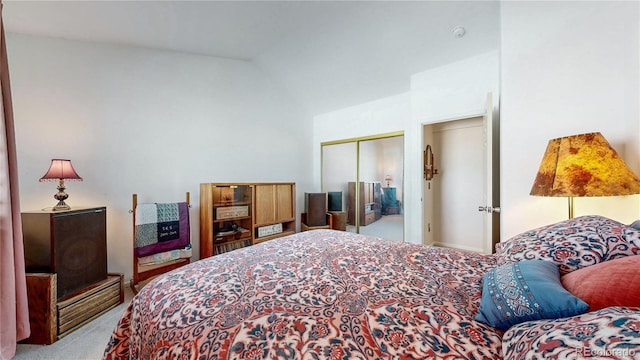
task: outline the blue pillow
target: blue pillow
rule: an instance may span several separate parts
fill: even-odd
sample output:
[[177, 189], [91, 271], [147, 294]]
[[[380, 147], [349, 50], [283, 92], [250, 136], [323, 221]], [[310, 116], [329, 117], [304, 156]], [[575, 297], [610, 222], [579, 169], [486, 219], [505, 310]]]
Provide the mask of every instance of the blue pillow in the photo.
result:
[[588, 304], [568, 292], [561, 284], [558, 266], [550, 261], [538, 260], [525, 260], [519, 262], [502, 265], [486, 273], [483, 278], [483, 286], [481, 302], [476, 320], [500, 329], [506, 330], [513, 325], [527, 321], [543, 319], [553, 319], [578, 315], [588, 311]]

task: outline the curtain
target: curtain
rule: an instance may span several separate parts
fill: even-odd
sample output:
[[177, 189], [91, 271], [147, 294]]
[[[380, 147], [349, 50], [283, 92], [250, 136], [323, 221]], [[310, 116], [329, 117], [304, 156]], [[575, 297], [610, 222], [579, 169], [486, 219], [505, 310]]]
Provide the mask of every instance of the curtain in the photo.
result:
[[27, 338], [30, 334], [23, 244], [19, 200], [16, 152], [8, 67], [4, 28], [2, 20], [2, 4], [0, 0], [0, 111], [0, 239], [0, 360], [11, 359], [15, 354], [17, 341]]

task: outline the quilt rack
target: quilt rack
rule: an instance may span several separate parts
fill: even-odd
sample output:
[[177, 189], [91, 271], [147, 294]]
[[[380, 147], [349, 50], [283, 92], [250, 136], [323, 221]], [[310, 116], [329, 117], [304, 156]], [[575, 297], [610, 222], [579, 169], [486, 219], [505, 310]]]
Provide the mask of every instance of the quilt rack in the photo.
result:
[[[186, 209], [185, 213], [187, 217], [187, 229], [181, 229], [187, 233], [188, 239], [188, 245], [182, 249], [177, 248], [167, 251], [154, 251], [146, 256], [141, 257], [136, 254], [137, 237], [136, 226], [136, 219], [138, 207], [144, 205], [153, 205], [138, 203], [138, 194], [132, 194], [132, 208], [129, 212], [133, 214], [133, 237], [133, 279], [129, 284], [135, 295], [139, 290], [140, 284], [146, 280], [149, 280], [163, 273], [173, 270], [190, 263], [191, 253], [190, 235], [188, 227], [189, 223], [190, 192], [186, 192]], [[144, 258], [158, 258], [151, 264], [146, 264], [140, 260]], [[174, 203], [178, 205], [181, 203]]]

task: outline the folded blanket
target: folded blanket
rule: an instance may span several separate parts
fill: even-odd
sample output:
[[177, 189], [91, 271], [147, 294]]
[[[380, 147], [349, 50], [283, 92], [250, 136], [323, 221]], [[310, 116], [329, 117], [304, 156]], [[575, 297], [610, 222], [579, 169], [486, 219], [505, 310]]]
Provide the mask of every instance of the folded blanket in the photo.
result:
[[192, 254], [192, 249], [190, 245], [183, 249], [177, 249], [164, 252], [158, 253], [152, 255], [140, 257], [138, 259], [138, 264], [142, 266], [160, 264], [179, 259], [184, 258], [191, 258]]
[[135, 224], [135, 245], [134, 252], [137, 257], [147, 256], [162, 252], [183, 248], [190, 244], [189, 206], [185, 201], [178, 203], [156, 203], [138, 204], [136, 208], [134, 224]]

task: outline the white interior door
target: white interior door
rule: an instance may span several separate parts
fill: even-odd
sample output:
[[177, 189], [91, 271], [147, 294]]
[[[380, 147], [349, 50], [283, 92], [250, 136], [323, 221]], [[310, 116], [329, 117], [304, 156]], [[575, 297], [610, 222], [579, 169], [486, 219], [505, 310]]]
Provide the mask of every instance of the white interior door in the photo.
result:
[[426, 125], [423, 132], [424, 150], [433, 152], [435, 174], [431, 178], [423, 180], [423, 195], [424, 229], [423, 243], [488, 253], [492, 252], [495, 240], [499, 231], [499, 218], [495, 211], [498, 203], [495, 199], [498, 193], [497, 174], [498, 159], [497, 134], [494, 130], [493, 108], [490, 93], [487, 100], [487, 113], [478, 116], [452, 120]]
[[495, 245], [499, 240], [500, 208], [499, 185], [499, 126], [497, 116], [494, 116], [494, 107], [492, 94], [488, 92], [485, 111], [483, 118], [484, 136], [483, 152], [484, 160], [484, 202], [478, 206], [478, 210], [485, 213], [484, 220], [484, 236], [483, 251], [487, 254], [492, 254], [495, 250]]
[[483, 251], [486, 255], [493, 253], [495, 249], [495, 244], [500, 240], [500, 186], [499, 135], [496, 120], [493, 115], [493, 98], [491, 93], [488, 93], [487, 98], [485, 113], [482, 119], [484, 131], [483, 155], [484, 161], [483, 173], [484, 183], [484, 201], [478, 205], [478, 210], [484, 214], [483, 220], [484, 224]]
[[483, 121], [482, 117], [476, 117], [445, 122], [433, 125], [433, 150], [437, 173], [432, 178], [433, 206], [433, 237], [437, 245], [483, 252], [482, 237], [484, 227], [483, 223], [484, 215], [478, 213], [478, 205], [484, 203]]

